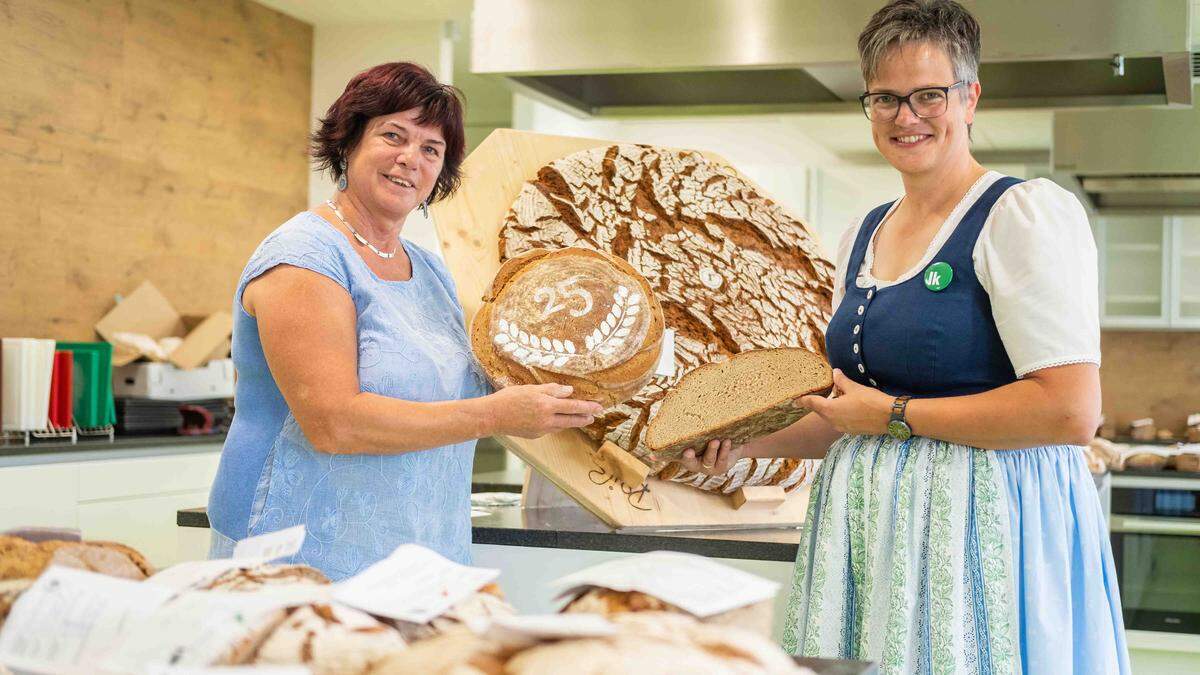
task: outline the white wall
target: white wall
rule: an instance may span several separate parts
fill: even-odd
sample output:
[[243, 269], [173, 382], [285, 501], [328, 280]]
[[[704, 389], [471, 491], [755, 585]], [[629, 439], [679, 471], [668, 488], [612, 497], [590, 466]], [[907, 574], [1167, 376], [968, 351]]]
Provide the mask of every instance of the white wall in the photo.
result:
[[[362, 71], [381, 63], [397, 61], [411, 61], [423, 65], [443, 82], [451, 82], [453, 74], [452, 45], [446, 35], [445, 24], [441, 20], [398, 24], [319, 24], [314, 27], [312, 90], [312, 120], [314, 125], [343, 91], [350, 78]], [[431, 222], [416, 211], [409, 216], [402, 233], [404, 237], [440, 255], [440, 246]], [[316, 205], [329, 198], [334, 188], [329, 176], [314, 171], [310, 177], [309, 192], [309, 205]]]

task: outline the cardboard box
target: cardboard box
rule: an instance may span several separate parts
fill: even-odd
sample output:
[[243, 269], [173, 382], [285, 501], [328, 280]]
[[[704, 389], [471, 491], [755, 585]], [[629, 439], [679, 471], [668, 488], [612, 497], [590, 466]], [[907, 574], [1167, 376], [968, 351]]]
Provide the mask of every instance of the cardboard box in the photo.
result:
[[103, 338], [114, 345], [113, 366], [121, 366], [143, 357], [156, 362], [164, 360], [151, 353], [134, 349], [114, 338], [117, 333], [132, 333], [145, 335], [156, 341], [168, 337], [182, 338], [182, 342], [166, 360], [180, 368], [189, 369], [202, 365], [210, 360], [222, 358], [229, 354], [229, 339], [232, 333], [232, 317], [229, 312], [219, 311], [205, 317], [189, 329], [189, 323], [170, 303], [152, 283], [145, 281], [132, 293], [124, 298], [95, 325], [96, 332]]

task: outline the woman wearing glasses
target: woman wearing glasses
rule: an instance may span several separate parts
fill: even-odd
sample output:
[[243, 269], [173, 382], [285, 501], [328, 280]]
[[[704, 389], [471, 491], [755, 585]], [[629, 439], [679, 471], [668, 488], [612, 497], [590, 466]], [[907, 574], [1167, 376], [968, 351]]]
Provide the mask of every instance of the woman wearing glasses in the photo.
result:
[[866, 92], [862, 100], [876, 146], [903, 178], [904, 196], [870, 211], [839, 243], [834, 312], [825, 337], [838, 391], [832, 398], [807, 397], [800, 403], [816, 411], [791, 427], [738, 449], [717, 440], [687, 457], [688, 469], [722, 473], [739, 457], [783, 456], [825, 458], [812, 489], [785, 632], [785, 647], [804, 655], [874, 659], [885, 673], [1127, 673], [1129, 669], [1111, 551], [1097, 494], [1078, 447], [1092, 439], [1100, 409], [1096, 251], [1084, 211], [1072, 195], [1044, 179], [1022, 181], [987, 170], [971, 157], [970, 131], [980, 94], [978, 24], [966, 10], [951, 0], [896, 0], [874, 14], [858, 40]]

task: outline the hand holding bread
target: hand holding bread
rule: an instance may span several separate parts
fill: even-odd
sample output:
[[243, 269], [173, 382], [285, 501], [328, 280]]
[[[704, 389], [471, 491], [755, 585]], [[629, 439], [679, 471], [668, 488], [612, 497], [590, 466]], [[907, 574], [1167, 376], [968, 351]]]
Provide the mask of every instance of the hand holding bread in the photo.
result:
[[833, 373], [834, 390], [830, 396], [808, 395], [798, 398], [795, 403], [799, 407], [813, 411], [838, 431], [845, 434], [862, 434], [873, 435], [886, 433], [893, 398], [879, 390], [862, 385], [846, 376], [838, 368]]
[[732, 439], [713, 439], [694, 449], [686, 449], [679, 459], [686, 470], [711, 475], [721, 475], [727, 473], [737, 461], [746, 455], [747, 445], [734, 445]]
[[574, 390], [568, 385], [550, 383], [538, 385], [516, 385], [505, 388], [485, 398], [490, 404], [494, 433], [525, 438], [535, 438], [565, 429], [581, 427], [591, 424], [603, 409], [597, 402], [569, 398]]

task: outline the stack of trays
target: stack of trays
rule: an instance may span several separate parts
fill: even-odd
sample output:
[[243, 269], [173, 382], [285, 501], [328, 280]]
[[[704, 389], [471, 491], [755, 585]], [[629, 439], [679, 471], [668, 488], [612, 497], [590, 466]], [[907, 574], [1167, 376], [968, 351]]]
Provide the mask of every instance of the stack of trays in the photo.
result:
[[2, 427], [4, 431], [39, 431], [48, 428], [51, 386], [55, 356], [55, 342], [51, 340], [28, 338], [3, 338], [0, 365], [0, 409], [2, 413]]
[[105, 427], [114, 424], [116, 419], [112, 390], [112, 344], [105, 342], [59, 342], [57, 348], [73, 352], [73, 374], [72, 381], [75, 425], [81, 428]]
[[116, 421], [117, 431], [123, 434], [151, 434], [176, 433], [183, 425], [184, 420], [181, 408], [185, 406], [192, 406], [207, 410], [212, 419], [211, 434], [227, 430], [233, 414], [233, 408], [229, 399], [212, 399], [185, 401], [166, 401], [137, 398], [123, 398], [116, 398]]

